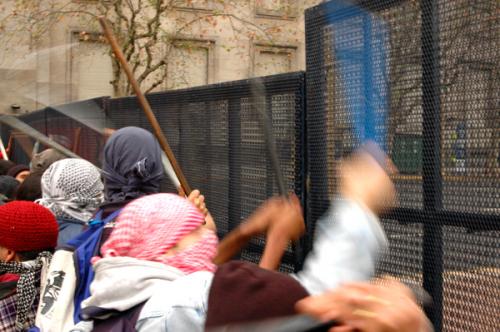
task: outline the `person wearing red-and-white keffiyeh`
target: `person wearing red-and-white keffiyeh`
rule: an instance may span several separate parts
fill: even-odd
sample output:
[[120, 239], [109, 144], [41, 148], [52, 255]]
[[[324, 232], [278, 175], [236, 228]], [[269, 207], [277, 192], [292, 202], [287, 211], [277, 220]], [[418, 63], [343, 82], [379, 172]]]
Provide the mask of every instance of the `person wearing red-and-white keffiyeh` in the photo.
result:
[[37, 307], [40, 295], [40, 276], [42, 269], [48, 267], [52, 252], [57, 244], [58, 228], [55, 218], [49, 210], [35, 203], [23, 201], [14, 201], [0, 207], [0, 332], [24, 331], [33, 326]]

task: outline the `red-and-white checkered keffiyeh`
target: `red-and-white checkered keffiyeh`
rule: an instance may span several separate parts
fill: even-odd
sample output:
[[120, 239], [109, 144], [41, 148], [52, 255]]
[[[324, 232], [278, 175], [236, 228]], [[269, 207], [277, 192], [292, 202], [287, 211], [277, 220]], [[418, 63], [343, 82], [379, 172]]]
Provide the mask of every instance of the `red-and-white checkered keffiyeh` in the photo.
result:
[[172, 248], [184, 237], [200, 227], [204, 221], [204, 217], [195, 206], [186, 199], [173, 194], [154, 194], [137, 199], [128, 204], [121, 212], [117, 220], [116, 225], [110, 237], [101, 248], [102, 257], [125, 256], [145, 260], [160, 262], [175, 267], [188, 274], [198, 271], [209, 271], [214, 272], [216, 268], [212, 261], [216, 253], [218, 240], [214, 232], [206, 230], [198, 241], [184, 250], [172, 256], [164, 255], [168, 250]]

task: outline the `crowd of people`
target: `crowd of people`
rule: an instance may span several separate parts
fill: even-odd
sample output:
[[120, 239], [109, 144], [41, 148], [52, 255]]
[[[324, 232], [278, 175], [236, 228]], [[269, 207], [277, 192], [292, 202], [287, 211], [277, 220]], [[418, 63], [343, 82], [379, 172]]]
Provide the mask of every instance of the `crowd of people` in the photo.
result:
[[[296, 315], [307, 315], [324, 324], [326, 331], [399, 331], [418, 332], [431, 331], [432, 327], [407, 287], [392, 278], [381, 284], [372, 281], [377, 263], [388, 248], [387, 239], [377, 216], [394, 200], [395, 190], [389, 175], [393, 170], [385, 155], [375, 144], [367, 143], [343, 160], [339, 172], [339, 197], [333, 200], [330, 210], [318, 221], [313, 250], [306, 258], [303, 270], [293, 275], [276, 271], [289, 242], [299, 239], [305, 229], [300, 202], [292, 193], [288, 198], [273, 197], [266, 201], [245, 221], [221, 240], [217, 237], [216, 224], [207, 209], [204, 196], [196, 189], [186, 198], [176, 193], [160, 193], [160, 182], [164, 175], [160, 147], [152, 134], [142, 128], [126, 127], [112, 133], [104, 148], [102, 171], [83, 159], [66, 158], [51, 148], [33, 156], [30, 167], [6, 161], [0, 163], [0, 331], [193, 331], [214, 330]], [[266, 236], [266, 247], [259, 265], [232, 259], [252, 238], [259, 235]]]

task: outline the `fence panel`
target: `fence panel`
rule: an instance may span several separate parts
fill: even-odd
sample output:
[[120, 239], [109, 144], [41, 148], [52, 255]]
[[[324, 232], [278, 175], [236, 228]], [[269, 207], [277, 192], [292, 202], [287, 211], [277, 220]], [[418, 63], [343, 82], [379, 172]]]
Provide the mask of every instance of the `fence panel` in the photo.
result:
[[390, 241], [390, 254], [381, 262], [380, 273], [388, 273], [420, 283], [434, 297], [434, 305], [428, 313], [437, 331], [455, 331], [470, 330], [493, 331], [499, 327], [500, 293], [500, 156], [499, 70], [499, 27], [498, 2], [491, 0], [471, 1], [461, 0], [379, 1], [330, 1], [306, 11], [307, 111], [307, 164], [310, 178], [307, 218], [309, 234], [313, 233], [316, 220], [323, 214], [336, 190], [335, 169], [341, 157], [367, 138], [374, 139], [384, 146], [401, 172], [394, 178], [400, 204], [382, 220]]
[[[200, 189], [207, 199], [207, 205], [216, 220], [219, 236], [222, 237], [247, 217], [263, 201], [278, 192], [275, 182], [275, 177], [268, 157], [259, 116], [252, 107], [253, 99], [250, 92], [251, 79], [196, 88], [151, 94], [147, 97], [191, 186]], [[303, 191], [303, 162], [304, 72], [264, 77], [265, 95], [257, 101], [260, 107], [265, 107], [273, 127], [277, 143], [279, 156], [287, 187], [301, 198]], [[107, 116], [118, 128], [133, 125], [151, 129], [138, 105], [135, 97], [110, 99], [107, 108]], [[264, 238], [259, 238], [252, 241], [246, 250], [242, 251], [241, 258], [252, 261], [258, 261], [264, 245]], [[293, 271], [301, 264], [301, 256], [296, 259], [289, 248], [282, 265], [283, 271]], [[163, 188], [167, 191], [176, 191], [166, 180]]]

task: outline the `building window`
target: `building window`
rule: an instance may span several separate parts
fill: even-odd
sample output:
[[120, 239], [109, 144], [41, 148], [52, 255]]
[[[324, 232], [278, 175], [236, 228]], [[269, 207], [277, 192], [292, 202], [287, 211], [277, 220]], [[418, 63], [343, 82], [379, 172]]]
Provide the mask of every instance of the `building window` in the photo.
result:
[[176, 40], [172, 45], [167, 55], [167, 60], [168, 64], [167, 71], [167, 89], [177, 89], [205, 85], [213, 81], [212, 51], [214, 43], [211, 41], [187, 40]]
[[296, 48], [289, 46], [276, 46], [256, 45], [255, 48], [253, 63], [253, 75], [258, 77], [289, 72], [295, 70], [296, 66]]
[[294, 18], [298, 16], [298, 9], [296, 0], [255, 0], [255, 12], [257, 16], [270, 17], [277, 17], [281, 18], [286, 19]]

